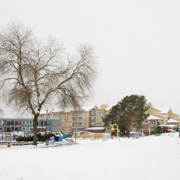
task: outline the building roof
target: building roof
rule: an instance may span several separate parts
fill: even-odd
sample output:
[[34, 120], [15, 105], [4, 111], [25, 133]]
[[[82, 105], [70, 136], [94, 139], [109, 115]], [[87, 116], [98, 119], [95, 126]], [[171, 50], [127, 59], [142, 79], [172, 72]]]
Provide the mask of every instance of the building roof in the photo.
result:
[[109, 106], [104, 110], [108, 110], [107, 111], [111, 109], [112, 107], [116, 105], [117, 104], [113, 104]]
[[180, 121], [178, 121], [173, 119], [169, 119], [167, 123], [176, 123], [180, 122]]
[[161, 127], [175, 127], [175, 125], [158, 125]]
[[95, 105], [91, 106], [88, 106], [83, 108], [84, 111], [89, 111], [94, 108], [97, 109], [99, 108]]
[[84, 129], [86, 130], [104, 130], [106, 128], [104, 127], [93, 127], [89, 128]]
[[146, 119], [149, 120], [156, 120], [163, 119], [158, 117], [151, 115]]

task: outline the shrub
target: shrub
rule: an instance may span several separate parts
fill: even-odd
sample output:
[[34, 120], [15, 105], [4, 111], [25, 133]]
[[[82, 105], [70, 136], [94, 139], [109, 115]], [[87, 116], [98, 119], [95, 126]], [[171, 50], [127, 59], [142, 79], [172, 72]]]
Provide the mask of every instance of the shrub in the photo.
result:
[[18, 136], [16, 139], [16, 141], [33, 141], [33, 137], [28, 136], [24, 137], [22, 136]]

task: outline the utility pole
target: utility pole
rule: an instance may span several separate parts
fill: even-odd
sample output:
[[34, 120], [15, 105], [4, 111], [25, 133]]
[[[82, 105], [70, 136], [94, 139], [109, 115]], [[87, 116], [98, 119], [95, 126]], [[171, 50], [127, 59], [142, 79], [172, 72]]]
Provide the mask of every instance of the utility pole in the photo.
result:
[[48, 115], [50, 115], [54, 110], [53, 108], [49, 113], [47, 108], [46, 113], [46, 133], [48, 129], [48, 124], [47, 126], [48, 120]]

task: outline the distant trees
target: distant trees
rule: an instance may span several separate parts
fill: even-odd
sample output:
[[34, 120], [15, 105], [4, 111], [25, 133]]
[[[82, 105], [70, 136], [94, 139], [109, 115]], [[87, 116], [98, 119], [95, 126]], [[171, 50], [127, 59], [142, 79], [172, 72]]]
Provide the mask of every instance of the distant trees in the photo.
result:
[[81, 106], [82, 102], [89, 97], [90, 92], [97, 73], [95, 59], [92, 47], [85, 45], [80, 46], [76, 55], [75, 56], [66, 58], [63, 52], [63, 48], [56, 39], [51, 39], [46, 43], [41, 42], [36, 39], [31, 29], [19, 24], [12, 24], [0, 30], [0, 88], [1, 94], [6, 100], [11, 105], [18, 108], [20, 110], [26, 110], [31, 112], [33, 116], [33, 125], [34, 135], [33, 144], [37, 145], [37, 119], [43, 107], [48, 107], [48, 105], [56, 104], [64, 108], [70, 106], [77, 107]]
[[135, 128], [137, 129], [142, 127], [142, 122], [146, 119], [148, 115], [144, 112], [146, 112], [148, 108], [147, 103], [147, 101], [144, 96], [134, 95], [124, 97], [119, 103], [118, 101], [117, 105], [113, 106], [108, 115], [104, 118], [105, 125], [114, 124], [114, 123], [118, 124], [119, 127], [122, 133], [126, 133], [124, 132], [126, 131], [128, 135], [132, 129]]

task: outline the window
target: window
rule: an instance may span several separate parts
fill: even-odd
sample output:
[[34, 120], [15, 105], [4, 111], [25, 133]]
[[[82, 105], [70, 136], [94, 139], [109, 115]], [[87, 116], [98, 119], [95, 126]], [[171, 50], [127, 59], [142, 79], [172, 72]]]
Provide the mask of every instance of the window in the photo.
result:
[[87, 125], [87, 123], [84, 123], [84, 125]]
[[30, 121], [30, 124], [32, 124], [32, 121]]
[[23, 127], [22, 130], [25, 131], [25, 127]]
[[44, 118], [44, 115], [39, 115], [39, 118]]
[[0, 131], [2, 131], [2, 128], [0, 128]]
[[92, 122], [91, 125], [94, 125], [94, 122]]
[[104, 115], [104, 112], [96, 112], [96, 115]]
[[102, 118], [100, 117], [96, 117], [96, 120], [101, 121], [102, 121]]
[[25, 124], [25, 121], [22, 121], [22, 124]]
[[96, 123], [97, 126], [104, 126], [104, 123]]
[[53, 114], [53, 117], [56, 118], [61, 118], [61, 114]]
[[91, 111], [91, 115], [94, 115], [96, 113], [93, 111]]

